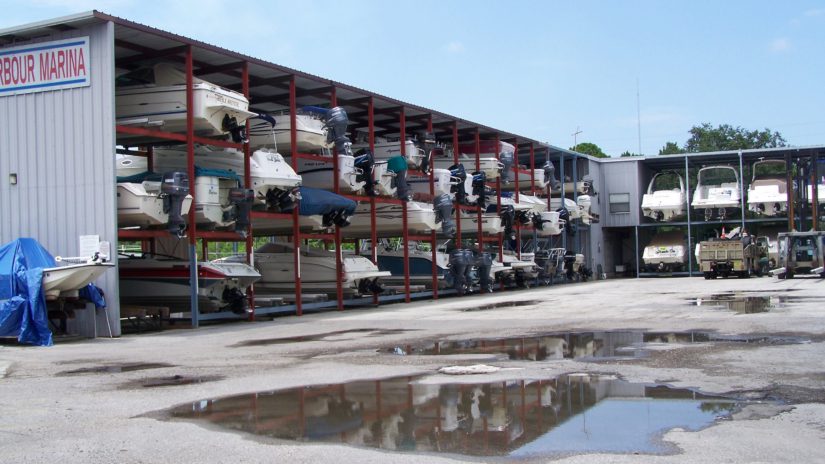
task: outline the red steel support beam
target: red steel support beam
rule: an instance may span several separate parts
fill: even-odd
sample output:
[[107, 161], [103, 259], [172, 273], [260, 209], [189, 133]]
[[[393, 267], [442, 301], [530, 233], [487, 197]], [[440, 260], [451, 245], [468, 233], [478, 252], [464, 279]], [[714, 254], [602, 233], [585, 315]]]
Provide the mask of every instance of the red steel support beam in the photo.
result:
[[531, 180], [531, 196], [535, 191], [535, 168], [534, 146], [533, 142], [530, 142], [530, 158]]
[[[438, 299], [438, 280], [437, 255], [436, 231], [434, 229], [431, 233], [431, 260], [432, 282], [433, 299]], [[434, 174], [434, 168], [433, 164], [434, 160], [430, 157], [430, 153], [425, 153], [425, 155], [430, 161], [430, 171], [429, 175], [430, 189], [430, 194], [431, 198], [435, 199]], [[433, 130], [432, 115], [430, 114], [427, 119], [427, 131], [432, 134]]]
[[[342, 284], [344, 276], [342, 252], [342, 238], [341, 228], [335, 224], [334, 234], [336, 274], [336, 288], [337, 308], [340, 312], [344, 309]], [[337, 149], [333, 147], [332, 156], [333, 154], [333, 164], [334, 194], [340, 194], [339, 177], [339, 162]], [[330, 92], [330, 108], [337, 106], [337, 98], [336, 87], [332, 86]]]
[[[409, 247], [409, 237], [407, 211], [407, 202], [402, 202], [402, 234], [403, 240], [404, 278], [405, 302], [410, 302]], [[406, 124], [404, 107], [401, 107], [399, 113], [399, 139], [401, 154], [406, 159]], [[402, 174], [406, 175], [406, 171]]]
[[[293, 207], [293, 240], [294, 244], [293, 253], [293, 261], [295, 273], [295, 299], [296, 315], [301, 316], [302, 312], [300, 258], [301, 235], [299, 221], [299, 202]], [[292, 74], [289, 83], [289, 103], [291, 128], [290, 133], [290, 141], [293, 152], [292, 160], [293, 168], [298, 173], [297, 127], [296, 114], [297, 111], [295, 74]]]
[[[476, 127], [475, 132], [475, 136], [474, 140], [475, 146], [475, 172], [480, 171], [480, 132], [478, 127]], [[479, 206], [477, 209], [477, 235], [480, 246], [483, 243], [482, 210]]]
[[[243, 144], [244, 162], [244, 188], [251, 188], [251, 169], [250, 148], [248, 140]], [[250, 219], [245, 242], [246, 248], [245, 256], [247, 264], [252, 265], [253, 263], [252, 250], [254, 243], [252, 224]], [[249, 65], [247, 61], [242, 62], [242, 74], [241, 78], [242, 90], [244, 96], [249, 100]], [[250, 285], [247, 289], [247, 296], [250, 309], [248, 320], [251, 322], [255, 320], [255, 308], [254, 285]], [[249, 134], [250, 128], [250, 123], [248, 119], [245, 121], [246, 133]]]
[[[453, 160], [453, 164], [458, 164], [459, 156], [458, 124], [457, 121], [454, 121], [452, 127]], [[461, 205], [457, 204], [455, 209], [456, 221], [456, 244], [460, 249], [460, 244], [462, 239], [461, 224]]]
[[[370, 205], [371, 241], [371, 259], [373, 263], [377, 265], [377, 230], [376, 205], [375, 196], [371, 196], [369, 199]], [[374, 102], [373, 96], [369, 96], [367, 101], [368, 129], [368, 140], [370, 153], [374, 154], [375, 149]], [[378, 304], [378, 295], [374, 293], [373, 300], [373, 304]]]
[[[191, 186], [195, 186], [194, 153], [194, 103], [193, 54], [191, 46], [187, 46], [185, 54], [186, 104], [186, 135], [187, 157], [187, 172]], [[188, 218], [189, 254], [195, 252], [197, 240], [197, 228], [195, 210], [197, 199], [194, 187], [189, 191], [192, 196], [192, 206], [189, 211]], [[193, 257], [190, 256], [190, 286], [194, 287], [191, 294], [197, 294], [198, 276], [197, 264], [192, 267], [191, 263], [197, 263], [197, 256]], [[193, 327], [198, 327], [198, 298], [191, 298], [190, 307]]]

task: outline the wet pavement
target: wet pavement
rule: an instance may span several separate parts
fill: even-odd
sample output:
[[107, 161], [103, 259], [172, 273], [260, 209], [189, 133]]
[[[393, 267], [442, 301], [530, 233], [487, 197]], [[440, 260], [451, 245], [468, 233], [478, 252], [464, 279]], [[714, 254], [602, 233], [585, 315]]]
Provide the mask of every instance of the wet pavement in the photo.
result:
[[688, 300], [692, 305], [699, 306], [704, 306], [717, 307], [729, 310], [739, 314], [752, 314], [763, 313], [785, 308], [788, 303], [803, 301], [816, 301], [825, 302], [825, 298], [788, 294], [786, 290], [781, 292], [772, 292], [767, 295], [746, 295], [747, 292], [714, 294], [707, 297], [700, 297]]
[[198, 376], [176, 375], [170, 376], [146, 378], [128, 382], [121, 386], [122, 389], [147, 388], [167, 387], [189, 385], [224, 380], [226, 376]]
[[733, 399], [709, 396], [693, 391], [664, 386], [630, 383], [611, 376], [587, 374], [570, 374], [543, 380], [511, 380], [479, 383], [441, 384], [422, 383], [416, 377], [402, 377], [259, 392], [198, 401], [171, 409], [169, 417], [213, 424], [225, 429], [281, 439], [305, 442], [327, 442], [405, 452], [445, 453], [478, 456], [540, 457], [575, 452], [647, 453], [656, 454], [674, 452], [673, 447], [661, 441], [662, 434], [676, 426], [690, 431], [702, 429], [727, 416], [742, 404]]
[[58, 372], [57, 376], [69, 376], [95, 374], [112, 374], [162, 368], [175, 367], [174, 365], [166, 363], [125, 363], [123, 364], [109, 364], [76, 369], [72, 370]]
[[249, 340], [240, 342], [230, 346], [232, 347], [264, 346], [316, 341], [345, 341], [354, 339], [354, 337], [345, 337], [348, 335], [365, 334], [367, 336], [377, 336], [398, 334], [409, 331], [408, 329], [391, 329], [391, 330], [371, 328], [360, 329], [344, 330], [297, 336], [263, 339]]

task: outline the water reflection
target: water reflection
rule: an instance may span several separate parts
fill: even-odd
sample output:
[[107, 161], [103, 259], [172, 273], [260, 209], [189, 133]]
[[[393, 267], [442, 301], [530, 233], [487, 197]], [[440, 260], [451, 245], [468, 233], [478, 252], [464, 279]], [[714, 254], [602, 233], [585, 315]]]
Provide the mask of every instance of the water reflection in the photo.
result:
[[[626, 452], [628, 434], [635, 436], [630, 451], [661, 452], [665, 446], [653, 439], [665, 430], [675, 427], [695, 429], [711, 424], [719, 414], [731, 411], [736, 405], [732, 401], [707, 397], [691, 391], [629, 383], [615, 378], [591, 375], [567, 375], [548, 380], [520, 380], [473, 384], [426, 384], [409, 377], [319, 386], [311, 386], [200, 401], [171, 410], [172, 417], [206, 421], [234, 430], [283, 439], [311, 442], [330, 442], [400, 451], [441, 452], [481, 456], [526, 455], [592, 450]], [[587, 431], [573, 442], [565, 424]]]
[[507, 355], [510, 360], [528, 360], [537, 361], [566, 359], [640, 358], [648, 355], [647, 344], [667, 344], [705, 342], [712, 340], [711, 334], [698, 332], [653, 332], [631, 331], [607, 331], [605, 332], [580, 332], [554, 333], [530, 337], [519, 337], [496, 339], [474, 339], [454, 341], [439, 341], [426, 344], [397, 347], [387, 350], [395, 354], [436, 355], [461, 355], [476, 354]]
[[711, 295], [709, 298], [698, 298], [692, 301], [696, 306], [721, 306], [738, 314], [751, 314], [767, 312], [794, 297], [782, 295], [758, 296], [746, 296], [727, 293]]

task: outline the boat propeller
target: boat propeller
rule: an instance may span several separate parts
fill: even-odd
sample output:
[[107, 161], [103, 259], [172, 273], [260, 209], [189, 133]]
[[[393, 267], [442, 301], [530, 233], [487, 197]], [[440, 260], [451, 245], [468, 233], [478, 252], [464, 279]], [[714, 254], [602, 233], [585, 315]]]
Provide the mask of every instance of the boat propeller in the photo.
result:
[[235, 231], [239, 234], [245, 237], [248, 228], [250, 224], [250, 211], [255, 197], [255, 193], [253, 189], [234, 188], [229, 190], [229, 203], [235, 207]]
[[345, 227], [350, 225], [350, 221], [349, 216], [344, 209], [340, 209], [324, 214], [322, 217], [322, 227], [327, 228], [331, 227], [334, 225], [341, 227]]

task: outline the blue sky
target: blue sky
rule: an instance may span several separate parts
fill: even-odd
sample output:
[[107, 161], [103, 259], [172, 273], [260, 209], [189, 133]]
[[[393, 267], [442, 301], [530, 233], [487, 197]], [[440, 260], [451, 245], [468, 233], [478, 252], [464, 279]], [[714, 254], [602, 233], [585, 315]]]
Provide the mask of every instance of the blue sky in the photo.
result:
[[413, 2], [381, 0], [216, 1], [86, 0], [36, 0], [24, 2], [1, 0], [0, 28], [95, 9], [504, 130], [564, 147], [573, 146], [573, 134], [579, 127], [578, 141], [594, 142], [614, 157], [624, 151], [638, 152], [637, 111], [637, 79], [639, 84], [642, 153], [655, 154], [668, 140], [683, 144], [690, 126], [704, 122], [780, 131], [792, 145], [825, 144], [825, 1], [573, 1], [420, 0]]

